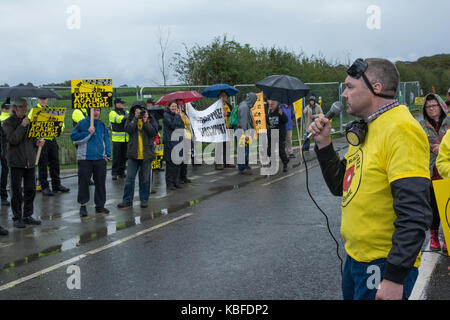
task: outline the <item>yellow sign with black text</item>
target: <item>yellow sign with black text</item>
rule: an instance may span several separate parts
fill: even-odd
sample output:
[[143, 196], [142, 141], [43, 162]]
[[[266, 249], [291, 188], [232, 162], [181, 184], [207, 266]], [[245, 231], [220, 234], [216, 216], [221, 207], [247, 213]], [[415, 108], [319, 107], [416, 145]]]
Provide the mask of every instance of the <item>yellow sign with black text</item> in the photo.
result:
[[433, 185], [440, 217], [445, 239], [447, 244], [450, 244], [450, 179], [446, 179], [442, 180], [434, 180]]
[[112, 79], [107, 78], [105, 79], [75, 79], [71, 80], [71, 90], [72, 106], [74, 109], [85, 108], [105, 108], [113, 106], [113, 88]]
[[253, 127], [258, 134], [267, 131], [266, 118], [264, 104], [264, 98], [263, 93], [258, 93], [257, 96], [257, 100], [254, 105], [250, 110], [253, 123]]
[[66, 108], [48, 107], [44, 107], [40, 108], [33, 108], [30, 121], [31, 121], [27, 136], [30, 138], [35, 138], [39, 139], [44, 138], [52, 138], [60, 136], [64, 122]]
[[293, 103], [295, 112], [296, 114], [296, 119], [302, 118], [302, 111], [303, 103], [303, 99], [301, 99]]
[[164, 151], [164, 145], [162, 144], [158, 144], [155, 148], [155, 154], [156, 156], [155, 160], [152, 161], [151, 166], [152, 169], [158, 169], [162, 168], [162, 164]]

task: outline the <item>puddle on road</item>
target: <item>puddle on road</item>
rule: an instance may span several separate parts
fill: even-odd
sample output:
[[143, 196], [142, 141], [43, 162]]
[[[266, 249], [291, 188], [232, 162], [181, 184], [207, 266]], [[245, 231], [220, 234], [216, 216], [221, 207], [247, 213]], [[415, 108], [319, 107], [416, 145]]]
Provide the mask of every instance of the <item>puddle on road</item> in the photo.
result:
[[[70, 250], [97, 239], [113, 235], [119, 231], [135, 226], [139, 225], [146, 221], [152, 220], [167, 214], [170, 212], [176, 212], [189, 206], [189, 203], [185, 203], [180, 205], [153, 211], [153, 210], [148, 213], [137, 216], [133, 216], [130, 220], [124, 221], [105, 221], [106, 225], [103, 227], [96, 228], [94, 232], [87, 232], [83, 234], [64, 241], [60, 244], [45, 249], [37, 253], [32, 254], [18, 260], [4, 264], [2, 268], [4, 272], [9, 273], [15, 268], [38, 260], [45, 257]], [[54, 232], [57, 228], [52, 229], [48, 231]], [[32, 237], [36, 234], [29, 234], [28, 237]], [[107, 215], [100, 215], [103, 217], [111, 217]], [[194, 201], [194, 203], [198, 203], [198, 201]]]
[[[97, 229], [93, 232], [87, 232], [83, 234], [64, 241], [60, 244], [51, 247], [18, 260], [4, 264], [2, 270], [7, 273], [12, 272], [17, 267], [36, 261], [45, 257], [70, 250], [97, 239], [113, 235], [119, 231], [135, 226], [139, 225], [148, 220], [152, 220], [159, 217], [190, 207], [192, 207], [201, 202], [223, 192], [241, 188], [251, 183], [264, 178], [264, 175], [251, 180], [242, 182], [238, 184], [214, 187], [208, 189], [213, 192], [194, 200], [190, 200], [178, 205], [169, 206], [168, 208], [160, 208], [153, 210], [146, 214], [134, 217], [130, 220], [118, 222], [105, 220], [106, 225]], [[64, 218], [79, 212], [77, 210], [73, 210], [62, 214], [45, 217], [49, 220]], [[86, 219], [92, 220], [101, 216], [107, 218], [112, 216], [102, 214], [98, 216], [91, 216]], [[56, 227], [55, 230], [47, 230], [50, 232], [56, 231]]]

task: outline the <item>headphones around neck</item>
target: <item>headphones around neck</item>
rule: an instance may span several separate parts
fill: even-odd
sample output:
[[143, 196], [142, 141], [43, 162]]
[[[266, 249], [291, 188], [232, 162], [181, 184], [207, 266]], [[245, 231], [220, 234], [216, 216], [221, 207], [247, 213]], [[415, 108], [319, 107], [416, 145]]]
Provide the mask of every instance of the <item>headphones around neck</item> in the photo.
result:
[[364, 141], [368, 130], [368, 126], [367, 123], [363, 120], [358, 120], [360, 121], [354, 120], [356, 121], [349, 122], [346, 126], [346, 138], [349, 144], [354, 145], [352, 146], [357, 146], [361, 145]]

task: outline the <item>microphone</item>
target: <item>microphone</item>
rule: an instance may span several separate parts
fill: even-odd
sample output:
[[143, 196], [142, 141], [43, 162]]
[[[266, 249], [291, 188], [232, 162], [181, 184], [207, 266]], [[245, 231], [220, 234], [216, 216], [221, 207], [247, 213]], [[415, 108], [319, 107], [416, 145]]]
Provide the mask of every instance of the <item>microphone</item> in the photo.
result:
[[[345, 107], [342, 102], [338, 101], [337, 101], [333, 103], [329, 111], [326, 113], [325, 117], [330, 120], [339, 114], [343, 111]], [[308, 140], [312, 135], [312, 133], [309, 133], [307, 137]]]

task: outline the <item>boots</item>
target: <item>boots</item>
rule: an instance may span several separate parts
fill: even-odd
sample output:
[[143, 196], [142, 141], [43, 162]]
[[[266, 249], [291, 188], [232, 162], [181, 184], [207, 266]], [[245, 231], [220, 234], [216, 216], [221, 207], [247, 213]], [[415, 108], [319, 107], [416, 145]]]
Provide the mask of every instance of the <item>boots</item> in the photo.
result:
[[437, 251], [441, 249], [439, 241], [439, 234], [438, 230], [430, 230], [430, 250], [433, 251]]

